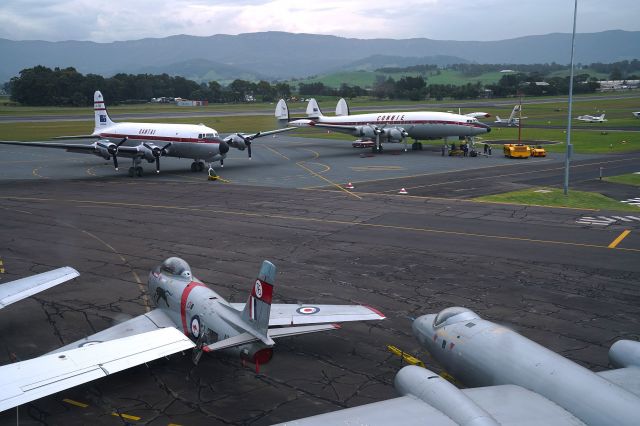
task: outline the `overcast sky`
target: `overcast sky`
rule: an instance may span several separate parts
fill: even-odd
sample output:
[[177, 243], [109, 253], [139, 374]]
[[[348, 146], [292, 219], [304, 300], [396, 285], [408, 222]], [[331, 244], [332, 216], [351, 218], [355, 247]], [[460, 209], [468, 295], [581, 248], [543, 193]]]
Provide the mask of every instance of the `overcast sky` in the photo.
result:
[[[0, 37], [15, 40], [86, 40], [105, 42], [184, 34], [203, 36], [218, 34], [234, 34], [272, 30], [302, 33], [328, 34], [358, 38], [405, 38], [424, 37], [442, 40], [495, 40], [555, 32], [571, 32], [573, 0], [421, 0], [319, 0], [315, 1], [255, 0], [173, 0], [169, 1], [147, 0], [0, 0]], [[579, 0], [578, 32], [595, 32], [613, 29], [640, 30], [640, 0]]]

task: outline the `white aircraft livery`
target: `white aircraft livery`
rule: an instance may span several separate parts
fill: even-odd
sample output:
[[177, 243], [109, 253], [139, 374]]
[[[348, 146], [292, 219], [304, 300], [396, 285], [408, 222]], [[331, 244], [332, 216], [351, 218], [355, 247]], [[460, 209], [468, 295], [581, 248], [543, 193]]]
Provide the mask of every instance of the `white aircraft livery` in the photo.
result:
[[422, 111], [373, 113], [350, 115], [345, 99], [340, 99], [336, 108], [336, 116], [329, 117], [323, 115], [315, 99], [310, 99], [306, 110], [307, 118], [289, 121], [289, 112], [285, 101], [281, 99], [276, 108], [276, 118], [282, 122], [286, 121], [289, 126], [300, 127], [314, 127], [346, 133], [354, 136], [375, 139], [376, 143], [373, 149], [376, 153], [382, 151], [382, 141], [393, 143], [406, 142], [407, 136], [414, 139], [413, 149], [420, 149], [418, 140], [435, 139], [454, 136], [463, 137], [471, 137], [487, 133], [492, 130], [488, 125], [479, 122], [477, 118], [465, 115], [442, 112]]
[[70, 152], [94, 154], [107, 160], [113, 159], [114, 167], [118, 171], [118, 156], [132, 158], [132, 165], [129, 169], [129, 176], [142, 176], [144, 170], [140, 165], [143, 159], [156, 164], [156, 173], [160, 172], [160, 156], [166, 156], [193, 159], [191, 171], [203, 171], [207, 162], [210, 175], [212, 171], [211, 163], [219, 161], [222, 167], [227, 153], [231, 147], [241, 150], [247, 149], [249, 158], [251, 158], [251, 144], [253, 139], [285, 131], [292, 130], [292, 128], [283, 128], [275, 130], [250, 134], [236, 133], [221, 139], [217, 131], [204, 125], [155, 123], [113, 122], [108, 114], [102, 93], [97, 90], [94, 94], [94, 113], [95, 125], [93, 133], [89, 135], [59, 137], [55, 139], [86, 139], [93, 138], [99, 140], [91, 144], [76, 144], [0, 141], [2, 144], [65, 149]]

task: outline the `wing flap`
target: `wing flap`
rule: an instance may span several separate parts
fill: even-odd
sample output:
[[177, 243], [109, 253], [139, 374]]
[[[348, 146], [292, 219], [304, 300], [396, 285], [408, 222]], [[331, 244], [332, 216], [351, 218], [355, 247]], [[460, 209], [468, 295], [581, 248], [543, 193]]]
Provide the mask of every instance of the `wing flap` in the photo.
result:
[[340, 326], [336, 324], [321, 324], [317, 325], [305, 326], [290, 327], [286, 327], [271, 329], [268, 331], [269, 337], [274, 338], [286, 337], [317, 332], [333, 330], [340, 328]]
[[159, 329], [144, 333], [53, 354], [44, 355], [33, 359], [0, 367], [0, 412], [5, 410], [104, 376], [194, 347], [194, 343], [174, 327]]
[[90, 344], [99, 343], [116, 339], [135, 335], [155, 330], [159, 328], [175, 327], [175, 325], [169, 316], [160, 309], [155, 309], [143, 315], [138, 316], [99, 332], [57, 349], [50, 353], [55, 353], [80, 347]]
[[[329, 323], [337, 323], [355, 321], [382, 320], [386, 317], [374, 308], [363, 305], [335, 305], [293, 304], [272, 304], [269, 326]], [[239, 310], [244, 309], [244, 304], [233, 303], [232, 307]]]
[[69, 267], [64, 267], [32, 276], [13, 281], [0, 285], [0, 309], [18, 301], [26, 298], [50, 288], [79, 276], [79, 272], [73, 268]]

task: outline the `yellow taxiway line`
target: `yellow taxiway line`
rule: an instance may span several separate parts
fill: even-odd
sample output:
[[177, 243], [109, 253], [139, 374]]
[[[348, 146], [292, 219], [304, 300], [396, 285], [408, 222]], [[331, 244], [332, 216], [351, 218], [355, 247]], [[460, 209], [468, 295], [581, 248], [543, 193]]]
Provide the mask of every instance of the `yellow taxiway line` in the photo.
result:
[[[396, 225], [391, 225], [349, 221], [277, 214], [244, 212], [236, 210], [224, 210], [210, 209], [203, 207], [192, 207], [119, 202], [45, 198], [4, 196], [0, 199], [22, 201], [57, 202], [75, 203], [81, 205], [98, 205], [143, 208], [150, 208], [158, 210], [167, 210], [200, 212], [207, 211], [215, 214], [287, 220], [302, 222], [334, 224], [367, 228], [390, 229], [405, 231], [459, 236], [513, 241], [517, 241], [590, 248], [607, 249], [609, 245], [552, 240], [548, 240], [501, 235], [474, 233], [428, 228], [424, 228]], [[640, 249], [614, 247], [615, 250], [640, 253]]]
[[631, 231], [629, 230], [624, 230], [619, 236], [608, 245], [608, 248], [616, 248], [621, 241], [629, 235]]

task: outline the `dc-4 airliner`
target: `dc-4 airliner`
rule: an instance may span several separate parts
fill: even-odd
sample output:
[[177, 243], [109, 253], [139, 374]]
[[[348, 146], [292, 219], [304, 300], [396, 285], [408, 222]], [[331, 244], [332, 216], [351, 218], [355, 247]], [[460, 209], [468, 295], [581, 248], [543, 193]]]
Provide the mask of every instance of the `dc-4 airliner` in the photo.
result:
[[98, 90], [94, 94], [94, 115], [95, 125], [93, 133], [87, 135], [58, 137], [55, 139], [99, 139], [91, 144], [50, 143], [30, 142], [0, 141], [1, 144], [65, 149], [69, 152], [93, 154], [108, 160], [112, 159], [115, 169], [118, 170], [118, 156], [132, 158], [132, 164], [128, 171], [130, 177], [143, 175], [142, 161], [145, 160], [156, 165], [156, 173], [160, 172], [160, 157], [165, 156], [192, 159], [191, 171], [203, 171], [207, 162], [209, 173], [212, 174], [212, 163], [218, 161], [222, 167], [230, 147], [247, 151], [250, 159], [252, 139], [290, 130], [292, 128], [283, 128], [275, 130], [250, 134], [236, 133], [221, 139], [216, 130], [204, 125], [155, 123], [115, 122], [109, 117], [102, 93]]
[[382, 142], [395, 143], [406, 143], [407, 136], [415, 140], [411, 149], [422, 149], [419, 140], [437, 139], [447, 137], [471, 137], [481, 135], [491, 131], [490, 127], [471, 116], [444, 112], [423, 111], [372, 113], [350, 115], [348, 105], [344, 99], [340, 99], [336, 108], [336, 116], [324, 116], [321, 111], [315, 99], [310, 99], [306, 110], [307, 118], [303, 119], [290, 120], [288, 106], [282, 98], [277, 105], [275, 113], [276, 117], [281, 123], [296, 127], [312, 127], [336, 131], [362, 138], [375, 139], [376, 143], [373, 148], [373, 152], [383, 152]]

